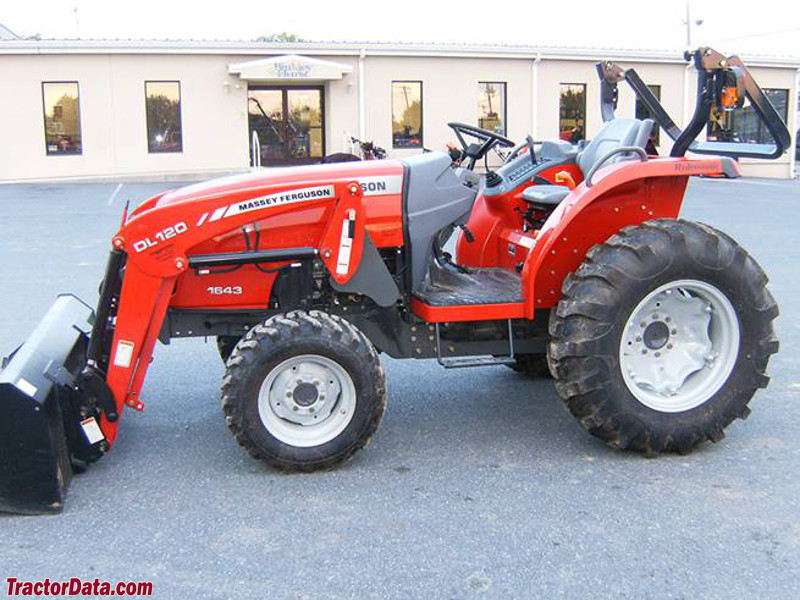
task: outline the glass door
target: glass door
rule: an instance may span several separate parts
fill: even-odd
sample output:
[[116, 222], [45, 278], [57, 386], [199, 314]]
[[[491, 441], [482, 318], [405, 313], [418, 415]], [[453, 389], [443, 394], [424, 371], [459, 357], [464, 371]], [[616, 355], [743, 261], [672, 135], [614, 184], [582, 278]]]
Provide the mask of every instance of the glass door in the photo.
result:
[[248, 110], [249, 132], [248, 142], [251, 147], [251, 165], [256, 164], [254, 153], [260, 153], [260, 166], [273, 166], [310, 163], [319, 162], [324, 156], [324, 99], [323, 88], [275, 87], [260, 87], [248, 89]]

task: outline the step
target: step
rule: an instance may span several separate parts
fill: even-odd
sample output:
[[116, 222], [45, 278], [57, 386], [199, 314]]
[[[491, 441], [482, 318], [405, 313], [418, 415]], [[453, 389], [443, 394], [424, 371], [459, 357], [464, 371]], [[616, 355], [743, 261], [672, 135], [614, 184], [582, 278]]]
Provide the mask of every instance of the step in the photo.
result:
[[515, 363], [515, 359], [510, 357], [478, 356], [468, 356], [464, 357], [440, 358], [439, 363], [446, 369], [477, 367], [505, 365], [511, 365]]

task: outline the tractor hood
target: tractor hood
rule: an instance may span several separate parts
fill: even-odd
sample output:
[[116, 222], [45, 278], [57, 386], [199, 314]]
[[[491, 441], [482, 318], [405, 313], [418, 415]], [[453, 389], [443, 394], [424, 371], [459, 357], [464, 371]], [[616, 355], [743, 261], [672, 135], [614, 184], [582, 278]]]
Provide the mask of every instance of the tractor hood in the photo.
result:
[[201, 200], [222, 196], [252, 193], [258, 195], [268, 189], [309, 184], [319, 184], [337, 181], [358, 180], [361, 184], [365, 196], [376, 195], [399, 195], [402, 190], [403, 165], [400, 161], [390, 160], [339, 163], [277, 168], [261, 168], [245, 174], [218, 178], [174, 190], [152, 199], [140, 206], [134, 214], [156, 206], [160, 207], [181, 202]]

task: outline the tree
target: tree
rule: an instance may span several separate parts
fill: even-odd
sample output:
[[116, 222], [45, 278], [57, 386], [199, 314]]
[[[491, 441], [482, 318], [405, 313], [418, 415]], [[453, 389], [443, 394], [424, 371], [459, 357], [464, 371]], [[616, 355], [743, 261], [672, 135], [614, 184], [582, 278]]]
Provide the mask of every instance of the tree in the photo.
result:
[[285, 32], [279, 32], [281, 33], [276, 33], [265, 36], [261, 36], [255, 39], [258, 42], [302, 42], [307, 41], [302, 38], [298, 35], [293, 33]]

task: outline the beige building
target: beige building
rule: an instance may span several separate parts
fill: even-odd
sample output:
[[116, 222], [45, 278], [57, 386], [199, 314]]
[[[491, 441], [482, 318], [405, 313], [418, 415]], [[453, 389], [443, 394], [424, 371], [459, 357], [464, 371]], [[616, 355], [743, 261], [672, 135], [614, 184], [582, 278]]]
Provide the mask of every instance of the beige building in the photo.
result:
[[[373, 141], [398, 158], [427, 148], [440, 149], [454, 137], [446, 122], [461, 121], [496, 130], [519, 142], [530, 133], [537, 139], [589, 139], [600, 129], [599, 84], [594, 65], [600, 59], [610, 59], [637, 70], [679, 125], [686, 122], [694, 104], [695, 76], [678, 52], [666, 52], [490, 46], [396, 44], [151, 41], [35, 41], [0, 39], [0, 72], [5, 90], [0, 118], [0, 182], [92, 178], [105, 179], [195, 177], [246, 170], [256, 163], [265, 166], [317, 162], [323, 155], [351, 150], [349, 136]], [[787, 123], [796, 142], [797, 75], [800, 59], [742, 57]], [[768, 141], [758, 119], [746, 108], [739, 114], [727, 114], [721, 127], [709, 127], [708, 135], [722, 140], [726, 134], [742, 141]], [[741, 160], [746, 175], [784, 178], [794, 176], [793, 151], [777, 161]], [[621, 86], [618, 116], [645, 116], [628, 87]], [[654, 140], [661, 154], [669, 153], [670, 139], [661, 131]]]

